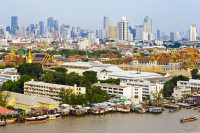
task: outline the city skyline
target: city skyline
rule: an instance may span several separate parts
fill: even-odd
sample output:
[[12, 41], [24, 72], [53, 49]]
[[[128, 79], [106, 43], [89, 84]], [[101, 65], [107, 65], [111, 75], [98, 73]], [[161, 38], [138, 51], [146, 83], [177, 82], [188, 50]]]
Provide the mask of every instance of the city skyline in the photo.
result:
[[[139, 1], [132, 1], [126, 0], [123, 4], [118, 4], [119, 1], [115, 1], [115, 5], [113, 0], [107, 2], [104, 0], [98, 4], [93, 4], [94, 2], [90, 0], [83, 1], [71, 1], [67, 4], [63, 1], [59, 0], [55, 2], [43, 0], [38, 6], [37, 3], [39, 2], [38, 0], [30, 1], [29, 5], [35, 6], [37, 5], [37, 8], [30, 9], [29, 6], [23, 6], [25, 1], [21, 0], [19, 1], [15, 1], [10, 4], [10, 1], [3, 1], [2, 4], [10, 6], [11, 10], [7, 10], [4, 6], [0, 9], [0, 11], [5, 13], [0, 15], [2, 19], [0, 25], [10, 25], [10, 16], [18, 16], [19, 22], [19, 26], [27, 26], [30, 24], [37, 24], [40, 20], [46, 23], [47, 17], [52, 17], [59, 21], [61, 26], [64, 23], [76, 27], [80, 27], [86, 29], [93, 29], [91, 30], [99, 29], [103, 29], [103, 16], [109, 16], [110, 25], [117, 25], [117, 23], [124, 15], [129, 22], [130, 26], [133, 27], [136, 25], [141, 25], [145, 16], [149, 14], [152, 19], [153, 33], [156, 33], [157, 28], [163, 31], [168, 33], [172, 31], [175, 32], [185, 32], [185, 34], [189, 30], [188, 26], [195, 24], [197, 27], [197, 31], [199, 28], [200, 22], [196, 16], [198, 15], [195, 9], [200, 1], [195, 0], [195, 4], [191, 2], [185, 0], [181, 1], [180, 0], [174, 1], [162, 1], [155, 0], [149, 1], [145, 0]], [[189, 7], [193, 7], [188, 10], [184, 10]], [[123, 7], [126, 2], [130, 3]], [[166, 9], [161, 8], [164, 4]], [[60, 6], [56, 7], [53, 5], [58, 5]], [[72, 7], [66, 5], [74, 5]], [[26, 11], [26, 13], [23, 12]]]

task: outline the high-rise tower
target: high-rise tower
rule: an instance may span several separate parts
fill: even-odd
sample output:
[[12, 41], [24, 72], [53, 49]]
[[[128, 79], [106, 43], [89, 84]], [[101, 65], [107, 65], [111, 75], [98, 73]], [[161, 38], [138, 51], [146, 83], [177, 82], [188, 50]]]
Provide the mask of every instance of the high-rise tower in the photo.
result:
[[144, 17], [144, 32], [146, 32], [151, 33], [152, 31], [152, 20], [149, 16], [148, 14], [145, 19]]
[[19, 29], [18, 24], [18, 17], [16, 16], [12, 16], [11, 19], [11, 34], [15, 35], [17, 30]]
[[104, 16], [103, 27], [105, 31], [109, 25], [109, 17], [108, 16]]
[[197, 34], [197, 30], [195, 25], [191, 25], [193, 26], [190, 26], [189, 31], [189, 41], [196, 41]]
[[127, 40], [128, 41], [129, 36], [128, 38], [129, 32], [129, 23], [125, 17], [122, 17], [121, 21], [119, 22], [118, 22], [119, 36], [119, 40]]

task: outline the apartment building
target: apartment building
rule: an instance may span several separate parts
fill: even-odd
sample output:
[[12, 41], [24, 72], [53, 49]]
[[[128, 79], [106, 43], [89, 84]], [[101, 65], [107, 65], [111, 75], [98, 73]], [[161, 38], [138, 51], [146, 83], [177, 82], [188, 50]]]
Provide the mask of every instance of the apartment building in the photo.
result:
[[106, 91], [109, 95], [113, 95], [117, 96], [121, 98], [134, 99], [139, 99], [137, 100], [142, 101], [142, 91], [140, 90], [143, 90], [139, 87], [125, 86], [111, 84], [103, 83], [97, 83], [93, 84], [93, 86], [97, 86], [101, 87], [102, 90]]
[[72, 89], [74, 94], [78, 95], [79, 94], [85, 94], [86, 92], [86, 88], [84, 87], [77, 87], [76, 84], [73, 86], [62, 85], [49, 83], [35, 81], [33, 80], [29, 81], [24, 83], [24, 94], [40, 96], [45, 97], [51, 98], [57, 101], [59, 101], [62, 99], [59, 97], [59, 93], [62, 88], [67, 89]]
[[17, 69], [13, 68], [14, 69], [10, 68], [12, 69], [5, 69], [1, 70], [0, 75], [0, 86], [2, 86], [4, 82], [9, 81], [7, 80], [17, 81], [20, 77], [20, 76], [15, 70]]
[[191, 79], [188, 81], [179, 81], [178, 80], [177, 85], [174, 89], [174, 91], [172, 95], [172, 96], [176, 98], [180, 98], [185, 95], [194, 93], [198, 93], [200, 89], [200, 80]]

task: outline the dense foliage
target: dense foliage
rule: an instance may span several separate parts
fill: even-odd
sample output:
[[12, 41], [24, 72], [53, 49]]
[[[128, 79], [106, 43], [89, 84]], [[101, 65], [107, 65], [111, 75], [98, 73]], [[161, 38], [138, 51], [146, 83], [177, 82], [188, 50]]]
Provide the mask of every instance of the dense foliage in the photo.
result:
[[191, 72], [192, 79], [200, 79], [200, 75], [198, 73], [198, 69], [193, 69]]
[[83, 75], [89, 82], [93, 83], [96, 83], [98, 81], [97, 76], [97, 72], [93, 71], [85, 71], [84, 73], [83, 71]]
[[[106, 54], [110, 51], [108, 50], [102, 50], [90, 52], [83, 51], [77, 50], [79, 51], [75, 50], [63, 49], [65, 50], [57, 51], [47, 51], [48, 54], [53, 55], [61, 55], [67, 58], [70, 56], [74, 56], [78, 54], [77, 53], [80, 55], [82, 55], [86, 56], [86, 54], [87, 54], [89, 58], [97, 58], [101, 56], [101, 54]], [[119, 59], [120, 58], [123, 56], [118, 51], [114, 50], [113, 53], [117, 55]]]
[[166, 82], [165, 83], [163, 89], [163, 96], [166, 97], [171, 97], [173, 92], [174, 87], [177, 86], [177, 81], [189, 81], [189, 78], [182, 75], [178, 76], [173, 77], [171, 80], [170, 80]]
[[[78, 86], [86, 87], [86, 93], [88, 93], [84, 95], [82, 94], [76, 95], [72, 93], [71, 89], [67, 90], [62, 90], [60, 94], [59, 94], [62, 99], [62, 103], [67, 103], [73, 105], [85, 105], [89, 103], [102, 102], [106, 101], [110, 98], [106, 91], [101, 90], [99, 87], [92, 87], [91, 88], [92, 84], [97, 83], [98, 79], [97, 78], [97, 72], [91, 71], [85, 71], [82, 76], [75, 72], [67, 73], [67, 69], [59, 67], [54, 69], [56, 71], [52, 71], [45, 70], [44, 72], [42, 68], [40, 65], [31, 63], [31, 64], [26, 63], [21, 65], [17, 68], [18, 74], [19, 72], [21, 76], [18, 81], [13, 81], [9, 80], [2, 85], [2, 90], [6, 90], [12, 92], [23, 93], [24, 87], [24, 82], [30, 81], [32, 79], [36, 80], [34, 81], [41, 80], [48, 83], [62, 84], [65, 85], [74, 86], [75, 83]], [[110, 79], [106, 82], [120, 82], [114, 79]]]
[[59, 94], [59, 95], [61, 98], [62, 103], [73, 105], [87, 105], [88, 102], [87, 95], [83, 94], [74, 95], [76, 94], [74, 94], [72, 89], [68, 88], [70, 89], [61, 89], [60, 93]]
[[34, 77], [38, 79], [40, 78], [43, 73], [43, 70], [41, 65], [32, 63], [23, 63], [25, 64], [21, 64], [17, 69], [18, 73], [20, 73], [20, 75], [28, 75], [32, 77]]
[[100, 80], [100, 83], [109, 83], [119, 85], [120, 83], [120, 79], [116, 79], [110, 78], [106, 80]]
[[[32, 78], [33, 80], [33, 78], [27, 75], [21, 75], [20, 79], [17, 81], [7, 80], [9, 81], [4, 82], [2, 86], [2, 90], [11, 91], [12, 92], [23, 93], [24, 91], [23, 92], [24, 88], [24, 82], [30, 81]], [[35, 80], [37, 80], [36, 78]]]
[[10, 96], [10, 93], [6, 93], [6, 94], [1, 92], [0, 90], [0, 106], [5, 107], [6, 107], [7, 100]]
[[90, 104], [94, 103], [98, 103], [108, 101], [110, 98], [109, 94], [105, 91], [100, 88], [101, 87], [94, 87], [96, 86], [89, 88], [86, 90], [86, 93], [88, 97], [88, 101]]

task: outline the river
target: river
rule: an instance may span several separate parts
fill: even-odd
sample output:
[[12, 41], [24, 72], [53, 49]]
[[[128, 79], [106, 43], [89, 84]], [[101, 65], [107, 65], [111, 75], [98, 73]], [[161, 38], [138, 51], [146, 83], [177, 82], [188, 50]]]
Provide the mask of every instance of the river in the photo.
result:
[[178, 112], [172, 113], [168, 113], [168, 109], [161, 114], [148, 114], [126, 113], [128, 114], [120, 113], [113, 113], [102, 115], [89, 115], [81, 117], [70, 116], [66, 117], [56, 120], [50, 120], [46, 122], [42, 123], [29, 124], [19, 123], [7, 125], [4, 127], [0, 127], [0, 133], [200, 133], [200, 120], [194, 121], [192, 122], [180, 123], [180, 119], [186, 116], [190, 116], [194, 115], [200, 118], [200, 113], [199, 113], [193, 109], [183, 109]]

